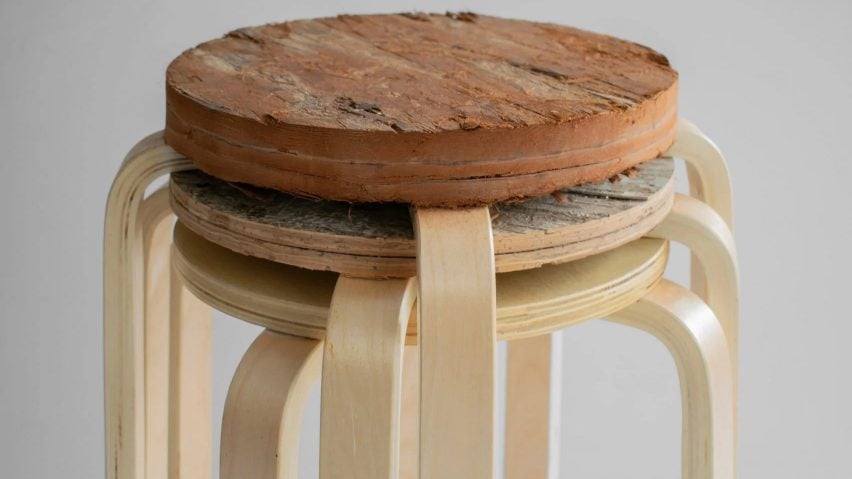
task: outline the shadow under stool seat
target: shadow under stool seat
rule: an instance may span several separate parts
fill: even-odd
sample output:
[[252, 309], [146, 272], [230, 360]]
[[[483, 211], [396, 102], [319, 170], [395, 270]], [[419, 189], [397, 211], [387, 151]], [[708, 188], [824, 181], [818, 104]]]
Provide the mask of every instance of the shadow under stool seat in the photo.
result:
[[[677, 74], [662, 54], [628, 41], [558, 25], [463, 14], [345, 15], [243, 28], [185, 51], [166, 70], [166, 128], [140, 142], [128, 155], [114, 182], [107, 205], [104, 252], [107, 474], [110, 479], [210, 477], [211, 307], [266, 328], [244, 356], [228, 391], [221, 441], [221, 478], [297, 478], [298, 430], [311, 385], [321, 379], [320, 478], [492, 479], [496, 462], [496, 342], [508, 340], [505, 478], [550, 479], [557, 476], [559, 329], [598, 317], [648, 331], [668, 347], [678, 368], [683, 401], [682, 476], [691, 479], [726, 479], [735, 477], [738, 291], [727, 167], [714, 144], [677, 115]], [[693, 292], [663, 279], [670, 240], [684, 243], [693, 251]], [[686, 160], [692, 197], [674, 193], [674, 156]], [[146, 196], [146, 188], [164, 174], [172, 174], [168, 186]]]

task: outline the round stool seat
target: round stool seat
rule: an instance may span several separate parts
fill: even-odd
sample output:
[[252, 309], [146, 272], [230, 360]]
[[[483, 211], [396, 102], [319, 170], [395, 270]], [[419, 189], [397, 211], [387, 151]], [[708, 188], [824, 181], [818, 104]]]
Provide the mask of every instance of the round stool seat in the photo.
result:
[[677, 75], [663, 55], [638, 44], [562, 26], [461, 13], [442, 15], [411, 14], [346, 16], [288, 22], [237, 30], [184, 52], [167, 69], [166, 142], [213, 176], [312, 197], [359, 202], [396, 202], [432, 206], [467, 206], [538, 196], [566, 187], [600, 181], [665, 152], [675, 139]]
[[[610, 251], [565, 264], [545, 266], [537, 269], [496, 275], [498, 339], [514, 339], [543, 334], [563, 328], [577, 322], [614, 313], [641, 298], [661, 280], [668, 257], [668, 241], [642, 238]], [[237, 318], [283, 333], [320, 339], [324, 337], [330, 304], [338, 273], [307, 270], [239, 254], [208, 241], [188, 229], [182, 222], [177, 222], [174, 232], [173, 266], [187, 286], [195, 295], [214, 307]], [[409, 321], [407, 339], [409, 343], [416, 341], [416, 322]]]
[[[224, 182], [196, 170], [172, 174], [170, 185], [172, 208], [185, 225], [211, 241], [241, 253], [305, 268], [331, 271], [364, 278], [411, 277], [416, 275], [416, 244], [408, 207], [401, 204], [355, 204], [299, 198], [275, 191]], [[657, 225], [669, 211], [674, 195], [674, 168], [672, 159], [662, 158], [641, 165], [632, 177], [574, 188], [531, 200], [498, 204], [491, 207], [496, 271], [503, 272], [530, 269], [546, 264], [566, 262], [611, 249], [640, 237]]]

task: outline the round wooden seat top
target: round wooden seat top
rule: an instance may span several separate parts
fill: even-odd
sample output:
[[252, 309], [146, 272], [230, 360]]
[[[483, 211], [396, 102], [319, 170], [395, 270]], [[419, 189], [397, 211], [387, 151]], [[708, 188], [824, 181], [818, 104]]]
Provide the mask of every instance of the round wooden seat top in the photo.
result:
[[397, 202], [433, 206], [467, 206], [542, 195], [567, 187], [603, 180], [664, 152], [673, 143], [677, 112], [677, 75], [663, 55], [635, 43], [563, 26], [469, 14], [417, 14], [363, 15], [304, 20], [241, 29], [183, 52], [167, 69], [166, 142], [206, 172], [222, 179], [273, 188], [303, 196], [359, 202]]

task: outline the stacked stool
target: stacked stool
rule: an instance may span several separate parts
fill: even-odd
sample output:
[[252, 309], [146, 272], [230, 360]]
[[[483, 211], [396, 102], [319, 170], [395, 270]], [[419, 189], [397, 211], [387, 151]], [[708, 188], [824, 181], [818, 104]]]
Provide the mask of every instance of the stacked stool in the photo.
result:
[[[320, 471], [321, 478], [494, 478], [496, 458], [496, 343], [508, 340], [505, 472], [506, 478], [556, 478], [559, 398], [559, 329], [598, 317], [649, 331], [669, 348], [677, 365], [683, 397], [683, 477], [728, 479], [735, 476], [738, 278], [731, 228], [730, 181], [719, 150], [693, 126], [677, 117], [677, 75], [662, 55], [637, 44], [561, 26], [457, 13], [344, 16], [244, 28], [184, 52], [168, 67], [166, 131], [145, 138], [129, 153], [113, 184], [106, 211], [104, 271], [107, 477], [120, 479], [210, 477], [211, 307], [265, 328], [243, 357], [230, 386], [222, 426], [220, 468], [221, 478], [296, 478], [300, 424], [309, 390], [321, 380]], [[662, 279], [670, 240], [684, 243], [693, 253], [691, 291]], [[691, 196], [674, 193], [674, 157], [686, 160]], [[168, 187], [145, 194], [156, 178], [171, 173]]]

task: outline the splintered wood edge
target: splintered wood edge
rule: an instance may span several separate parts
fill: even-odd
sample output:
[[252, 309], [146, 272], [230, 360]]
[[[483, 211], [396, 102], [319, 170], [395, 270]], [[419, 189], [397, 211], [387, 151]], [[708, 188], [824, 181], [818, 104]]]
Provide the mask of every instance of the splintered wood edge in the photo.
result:
[[[641, 166], [638, 173], [617, 183], [607, 182], [575, 188], [546, 197], [523, 202], [499, 204], [492, 208], [494, 226], [495, 262], [498, 273], [535, 268], [548, 264], [572, 261], [617, 247], [640, 237], [662, 221], [672, 205], [674, 190], [673, 163], [671, 159], [658, 159]], [[262, 222], [226, 205], [225, 197], [199, 198], [188, 193], [174, 177], [170, 183], [172, 208], [186, 226], [207, 239], [239, 253], [313, 270], [334, 271], [348, 276], [368, 278], [411, 277], [416, 274], [415, 247], [414, 238], [398, 231], [360, 233], [350, 224], [326, 224], [323, 231], [295, 225], [288, 227]]]
[[[667, 263], [669, 247], [666, 240], [642, 238], [610, 251], [562, 265], [548, 265], [540, 269], [497, 274], [497, 335], [499, 340], [509, 340], [546, 334], [585, 320], [606, 316], [639, 300], [661, 280]], [[331, 298], [338, 275], [332, 272], [311, 271], [239, 254], [208, 241], [177, 221], [174, 231], [173, 258], [175, 269], [190, 290], [202, 300], [218, 310], [242, 320], [283, 333], [319, 339], [324, 339]], [[407, 327], [406, 343], [416, 345], [417, 325], [414, 314]]]

